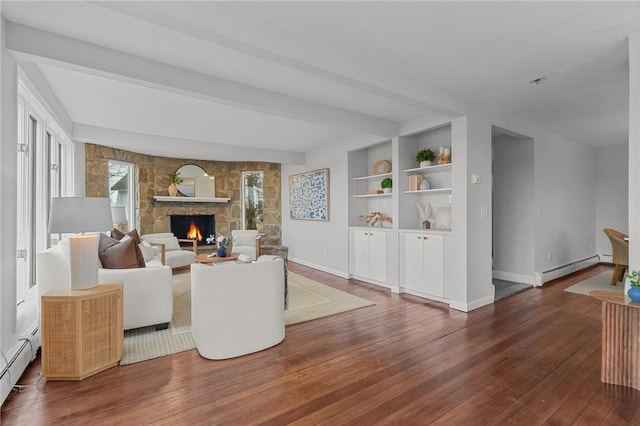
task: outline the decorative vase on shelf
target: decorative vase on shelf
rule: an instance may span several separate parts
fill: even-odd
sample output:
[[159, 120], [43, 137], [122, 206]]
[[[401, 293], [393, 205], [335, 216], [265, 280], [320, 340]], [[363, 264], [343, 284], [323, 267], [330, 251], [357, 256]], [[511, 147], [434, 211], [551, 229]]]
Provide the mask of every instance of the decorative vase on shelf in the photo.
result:
[[639, 303], [640, 303], [640, 287], [636, 286], [630, 286], [630, 287], [627, 293], [632, 302]]
[[169, 196], [174, 197], [176, 197], [178, 192], [177, 186], [175, 183], [171, 183], [168, 188], [168, 190]]
[[421, 168], [428, 167], [432, 165], [432, 161], [426, 160], [428, 161], [421, 161], [419, 164]]
[[427, 179], [423, 179], [419, 186], [419, 189], [422, 190], [426, 190], [430, 189], [430, 184], [428, 180]]
[[430, 222], [428, 220], [424, 220], [422, 223], [422, 229], [430, 229]]

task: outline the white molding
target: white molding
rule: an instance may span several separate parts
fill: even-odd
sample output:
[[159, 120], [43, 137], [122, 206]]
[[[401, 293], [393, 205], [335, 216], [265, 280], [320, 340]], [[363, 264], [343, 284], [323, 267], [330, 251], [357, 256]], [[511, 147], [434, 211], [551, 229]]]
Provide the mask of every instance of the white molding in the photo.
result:
[[508, 281], [527, 284], [534, 285], [536, 284], [536, 279], [535, 275], [533, 276], [515, 273], [493, 270], [493, 278]]
[[454, 309], [464, 312], [468, 312], [490, 304], [494, 303], [494, 296], [487, 296], [487, 297], [480, 299], [467, 303], [452, 301], [449, 302], [449, 306]]
[[449, 299], [443, 297], [439, 297], [434, 295], [427, 294], [422, 292], [402, 287], [401, 289], [400, 287], [400, 292], [412, 295], [426, 299], [446, 304], [449, 304]]
[[295, 263], [315, 269], [343, 278], [348, 279], [355, 278], [355, 277], [350, 276], [350, 274], [320, 265], [300, 259], [289, 256], [287, 259]]

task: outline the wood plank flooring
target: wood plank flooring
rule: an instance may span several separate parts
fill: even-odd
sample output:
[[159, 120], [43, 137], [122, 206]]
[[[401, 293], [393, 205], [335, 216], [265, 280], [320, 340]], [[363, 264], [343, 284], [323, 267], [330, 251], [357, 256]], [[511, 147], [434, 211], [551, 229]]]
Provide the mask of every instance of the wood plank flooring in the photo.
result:
[[[417, 424], [467, 425], [540, 424], [640, 424], [640, 391], [600, 383], [601, 303], [590, 297], [563, 292], [567, 286], [611, 268], [600, 265], [537, 288], [531, 289], [469, 313], [450, 310], [448, 306], [407, 295], [397, 295], [364, 283], [346, 280], [289, 262], [292, 271], [375, 302], [375, 306], [288, 327], [284, 343], [256, 354], [225, 361], [211, 361], [201, 358], [195, 350], [127, 366], [116, 367], [80, 382], [47, 382], [43, 378], [35, 386], [10, 395], [1, 410], [2, 425], [88, 425], [196, 424], [237, 425], [268, 424], [324, 425]], [[24, 383], [35, 382], [40, 370], [39, 358], [20, 380]]]

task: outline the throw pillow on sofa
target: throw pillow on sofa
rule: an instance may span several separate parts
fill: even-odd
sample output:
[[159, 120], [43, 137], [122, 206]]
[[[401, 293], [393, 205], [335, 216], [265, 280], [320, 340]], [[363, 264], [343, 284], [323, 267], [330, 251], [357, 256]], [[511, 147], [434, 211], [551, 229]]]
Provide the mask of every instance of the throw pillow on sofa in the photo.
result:
[[155, 255], [159, 255], [159, 248], [157, 247], [152, 246], [151, 244], [146, 241], [142, 241], [138, 246], [140, 249], [144, 257], [145, 262], [152, 260]]
[[[98, 253], [103, 268], [108, 269], [122, 269], [137, 268], [141, 267], [138, 262], [136, 249], [140, 250], [133, 239], [128, 239], [122, 242], [101, 233], [100, 235]], [[143, 260], [143, 268], [144, 266], [144, 258]]]
[[136, 229], [134, 229], [126, 233], [125, 233], [115, 228], [111, 232], [111, 237], [117, 240], [122, 241], [127, 237], [131, 238], [135, 243], [136, 249], [135, 247], [138, 267], [145, 267], [146, 257], [139, 246], [141, 242], [139, 235]]
[[157, 244], [165, 244], [165, 250], [168, 251], [177, 250], [181, 250], [181, 248], [177, 238], [175, 236], [161, 237], [152, 237], [146, 236], [145, 239], [147, 242]]

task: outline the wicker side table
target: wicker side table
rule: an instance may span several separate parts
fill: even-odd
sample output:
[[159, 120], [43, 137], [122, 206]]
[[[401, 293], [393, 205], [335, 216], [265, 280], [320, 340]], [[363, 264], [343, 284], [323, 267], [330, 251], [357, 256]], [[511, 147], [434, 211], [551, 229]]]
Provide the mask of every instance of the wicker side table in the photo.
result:
[[41, 304], [42, 320], [42, 373], [49, 380], [80, 380], [117, 365], [122, 356], [124, 335], [123, 326], [123, 307], [122, 284], [107, 284], [84, 290], [74, 291], [66, 287], [54, 288], [42, 296]]

